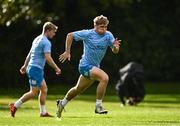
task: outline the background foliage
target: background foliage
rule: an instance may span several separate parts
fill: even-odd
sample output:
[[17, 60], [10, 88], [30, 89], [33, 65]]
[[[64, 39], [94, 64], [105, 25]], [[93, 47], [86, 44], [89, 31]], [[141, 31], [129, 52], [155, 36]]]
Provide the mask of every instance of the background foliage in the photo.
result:
[[56, 62], [62, 69], [62, 77], [56, 77], [55, 73], [50, 67], [46, 66], [46, 77], [48, 82], [55, 83], [65, 83], [74, 84], [79, 76], [78, 69], [78, 63], [82, 53], [82, 42], [74, 42], [72, 48], [72, 57], [71, 62], [67, 62], [64, 64], [58, 63], [58, 57], [64, 50], [64, 44], [67, 33], [72, 31], [84, 29], [89, 29], [93, 27], [93, 18], [102, 14], [108, 17], [110, 21], [109, 29], [115, 36], [122, 40], [121, 45], [121, 52], [117, 55], [113, 55], [109, 49], [101, 65], [104, 70], [109, 74], [111, 83], [115, 84], [119, 76], [118, 74], [118, 70], [129, 62], [132, 61], [136, 61], [143, 64], [146, 72], [146, 78], [150, 81], [179, 81], [180, 69], [179, 65], [180, 61], [179, 26], [180, 27], [180, 0], [97, 0], [23, 0], [0, 0], [1, 7], [0, 8], [0, 57], [1, 61], [0, 70], [0, 84], [6, 87], [22, 87], [23, 83], [27, 83], [27, 78], [19, 75], [19, 69], [23, 63], [28, 52], [31, 46], [31, 43], [34, 38], [41, 33], [42, 26], [45, 21], [52, 21], [60, 27], [56, 37], [52, 40], [53, 42], [52, 55]]

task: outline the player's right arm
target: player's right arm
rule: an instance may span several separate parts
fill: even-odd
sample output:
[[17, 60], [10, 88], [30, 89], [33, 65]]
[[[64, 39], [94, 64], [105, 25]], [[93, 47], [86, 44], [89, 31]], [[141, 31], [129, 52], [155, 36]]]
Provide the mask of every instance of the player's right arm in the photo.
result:
[[77, 31], [68, 33], [67, 37], [66, 38], [65, 52], [59, 56], [60, 63], [61, 61], [63, 63], [67, 58], [70, 62], [71, 55], [70, 52], [71, 54], [71, 47], [73, 39], [76, 41], [82, 41], [86, 39], [89, 34], [91, 30], [81, 30]]
[[73, 32], [70, 33], [69, 32], [66, 38], [65, 52], [59, 56], [60, 63], [61, 61], [62, 63], [65, 62], [66, 58], [67, 59], [70, 61], [71, 56], [70, 51], [71, 53], [71, 47], [73, 39]]
[[30, 60], [31, 52], [29, 52], [25, 60], [24, 65], [20, 68], [20, 72], [21, 74], [25, 74], [26, 73], [26, 69]]

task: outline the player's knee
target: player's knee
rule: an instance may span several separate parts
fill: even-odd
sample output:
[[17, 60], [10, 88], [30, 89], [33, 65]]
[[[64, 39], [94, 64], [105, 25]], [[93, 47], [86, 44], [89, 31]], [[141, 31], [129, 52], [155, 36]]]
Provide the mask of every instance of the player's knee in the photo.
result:
[[48, 88], [45, 88], [41, 90], [41, 93], [46, 94], [47, 94], [48, 90]]
[[30, 91], [30, 92], [32, 96], [33, 97], [37, 96], [39, 92], [40, 91]]
[[106, 84], [107, 84], [109, 80], [109, 76], [108, 75], [104, 75], [101, 80], [101, 82], [105, 83]]

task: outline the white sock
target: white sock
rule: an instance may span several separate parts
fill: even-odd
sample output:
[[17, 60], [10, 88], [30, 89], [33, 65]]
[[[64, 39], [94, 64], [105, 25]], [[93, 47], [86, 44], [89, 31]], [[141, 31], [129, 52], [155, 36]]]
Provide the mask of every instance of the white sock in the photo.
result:
[[46, 110], [45, 105], [40, 105], [40, 112], [41, 114], [45, 114], [46, 112]]
[[102, 100], [96, 99], [96, 106], [102, 106]]
[[68, 103], [68, 100], [65, 98], [64, 98], [61, 103], [63, 107], [64, 106]]
[[14, 105], [17, 109], [18, 108], [22, 105], [22, 101], [20, 99], [16, 101]]

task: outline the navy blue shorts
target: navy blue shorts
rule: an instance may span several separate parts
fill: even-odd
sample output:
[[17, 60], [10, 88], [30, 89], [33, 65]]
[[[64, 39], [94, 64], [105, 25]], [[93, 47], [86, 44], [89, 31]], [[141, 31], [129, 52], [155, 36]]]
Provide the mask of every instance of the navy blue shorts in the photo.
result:
[[91, 65], [87, 65], [85, 66], [79, 66], [79, 73], [85, 77], [89, 79], [90, 79], [90, 70], [94, 67]]
[[44, 79], [44, 71], [41, 69], [37, 67], [31, 66], [30, 65], [27, 69], [27, 74], [29, 78], [29, 82], [30, 86], [35, 87], [41, 87], [43, 79]]

